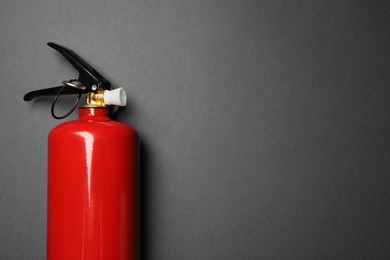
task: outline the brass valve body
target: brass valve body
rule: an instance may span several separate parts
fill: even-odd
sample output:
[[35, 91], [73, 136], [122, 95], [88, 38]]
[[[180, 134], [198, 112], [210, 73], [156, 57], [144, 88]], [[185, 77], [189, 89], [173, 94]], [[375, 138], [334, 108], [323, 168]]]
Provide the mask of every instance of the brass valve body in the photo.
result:
[[87, 103], [83, 106], [86, 107], [107, 107], [107, 106], [104, 102], [104, 90], [100, 88], [97, 92], [88, 92], [87, 95]]

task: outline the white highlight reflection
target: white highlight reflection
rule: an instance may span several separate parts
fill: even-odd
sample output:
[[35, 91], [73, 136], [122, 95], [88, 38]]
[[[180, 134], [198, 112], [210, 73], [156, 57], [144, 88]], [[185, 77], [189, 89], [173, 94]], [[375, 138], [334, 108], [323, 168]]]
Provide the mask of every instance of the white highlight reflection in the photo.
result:
[[85, 145], [86, 165], [87, 169], [87, 173], [88, 197], [88, 205], [90, 208], [91, 204], [91, 184], [92, 164], [92, 158], [93, 148], [94, 138], [92, 134], [88, 132], [84, 131], [76, 133], [80, 136], [84, 138]]

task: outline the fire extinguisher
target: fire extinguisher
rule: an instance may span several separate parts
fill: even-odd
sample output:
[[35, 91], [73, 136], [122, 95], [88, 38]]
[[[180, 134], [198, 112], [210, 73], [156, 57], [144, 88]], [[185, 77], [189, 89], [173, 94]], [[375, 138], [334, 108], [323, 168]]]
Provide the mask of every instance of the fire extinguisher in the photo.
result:
[[[29, 92], [24, 96], [24, 100], [28, 101], [41, 96], [54, 96], [51, 111], [53, 117], [59, 119], [64, 118], [71, 114], [76, 107], [82, 95], [86, 94], [87, 100], [86, 104], [79, 108], [79, 116], [78, 120], [63, 123], [51, 130], [48, 140], [48, 193], [47, 236], [47, 260], [132, 260], [137, 258], [137, 184], [139, 144], [137, 133], [133, 128], [125, 124], [111, 120], [109, 116], [118, 111], [120, 107], [126, 105], [126, 95], [124, 89], [120, 88], [111, 90], [112, 84], [73, 51], [54, 43], [47, 44], [62, 54], [79, 71], [79, 78], [63, 82], [62, 86]], [[77, 95], [77, 99], [71, 111], [62, 116], [57, 116], [54, 109], [59, 95]]]

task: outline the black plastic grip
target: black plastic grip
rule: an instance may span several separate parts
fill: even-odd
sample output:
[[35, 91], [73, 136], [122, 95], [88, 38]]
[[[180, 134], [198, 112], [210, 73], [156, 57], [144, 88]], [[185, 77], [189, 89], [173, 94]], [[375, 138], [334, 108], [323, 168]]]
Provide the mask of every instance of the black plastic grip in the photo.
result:
[[[58, 86], [60, 87], [56, 87], [38, 90], [32, 91], [24, 95], [24, 101], [30, 101], [35, 98], [43, 96], [56, 96], [63, 86]], [[65, 88], [61, 91], [61, 95], [71, 95], [83, 93], [84, 92], [78, 89], [67, 87], [69, 88]]]

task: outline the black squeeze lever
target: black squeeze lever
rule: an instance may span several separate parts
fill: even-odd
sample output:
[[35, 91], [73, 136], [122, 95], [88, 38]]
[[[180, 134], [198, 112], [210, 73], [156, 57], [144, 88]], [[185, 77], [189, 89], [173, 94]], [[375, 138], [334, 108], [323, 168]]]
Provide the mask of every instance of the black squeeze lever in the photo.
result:
[[78, 70], [79, 74], [79, 78], [76, 80], [64, 81], [64, 85], [69, 88], [64, 88], [64, 86], [57, 87], [38, 90], [27, 93], [24, 97], [24, 101], [29, 101], [37, 97], [42, 96], [54, 96], [60, 94], [78, 94], [97, 91], [98, 89], [109, 90], [111, 89], [111, 83], [107, 80], [99, 73], [85, 61], [73, 51], [67, 48], [52, 42], [49, 42], [48, 45], [59, 52]]

